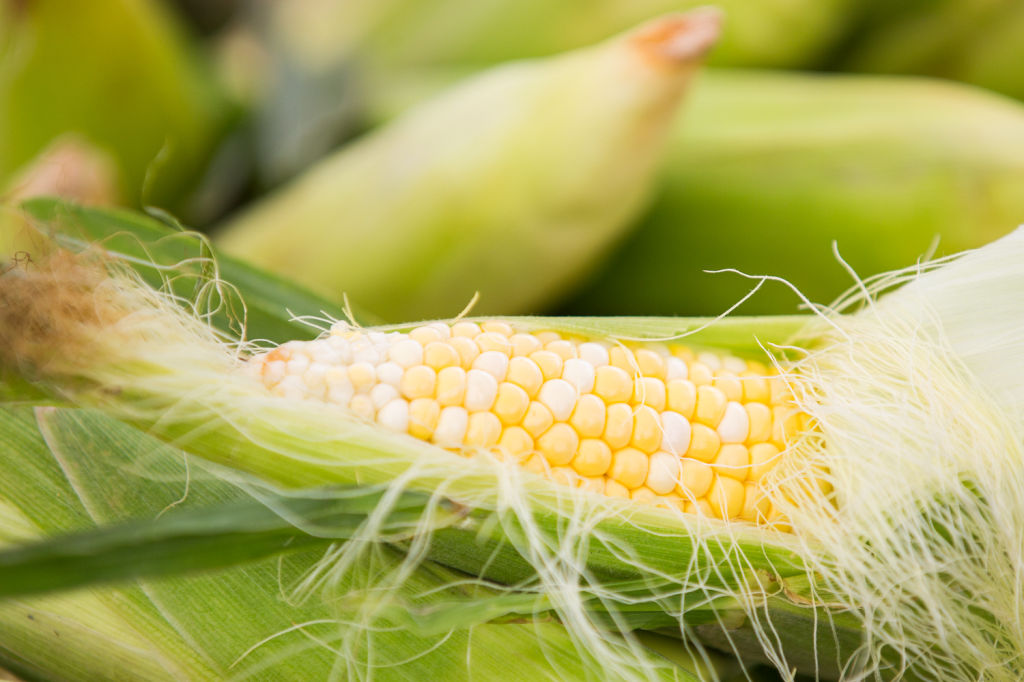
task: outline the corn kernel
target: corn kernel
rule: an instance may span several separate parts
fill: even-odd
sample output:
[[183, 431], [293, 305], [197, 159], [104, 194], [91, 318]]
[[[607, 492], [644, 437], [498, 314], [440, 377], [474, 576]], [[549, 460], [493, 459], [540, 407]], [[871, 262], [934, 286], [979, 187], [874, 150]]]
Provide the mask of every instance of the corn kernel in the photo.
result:
[[409, 402], [409, 434], [423, 440], [428, 440], [432, 435], [440, 417], [441, 407], [436, 401], [430, 398], [418, 398]]
[[473, 362], [480, 353], [480, 349], [472, 338], [459, 336], [455, 336], [447, 342], [455, 349], [459, 356], [460, 360], [460, 365], [465, 369], [471, 369]]
[[628, 498], [630, 497], [630, 490], [619, 482], [608, 477], [605, 482], [604, 494], [609, 497]]
[[619, 367], [611, 366], [605, 366], [597, 369], [595, 373], [595, 382], [594, 393], [609, 403], [630, 401], [634, 388], [632, 375]]
[[537, 364], [528, 357], [515, 357], [510, 360], [506, 379], [524, 389], [530, 399], [534, 398], [543, 384], [544, 379], [543, 374]]
[[488, 448], [495, 445], [498, 441], [502, 431], [502, 426], [499, 419], [493, 414], [489, 412], [478, 412], [469, 415], [466, 437], [466, 445], [481, 448]]
[[634, 448], [624, 448], [614, 453], [609, 476], [631, 490], [640, 487], [646, 479], [648, 471], [649, 461], [648, 455]]
[[634, 420], [632, 407], [624, 403], [617, 403], [607, 407], [605, 428], [602, 437], [614, 451], [623, 448], [630, 442], [632, 437]]
[[712, 385], [722, 391], [728, 400], [733, 401], [742, 401], [743, 395], [742, 383], [739, 378], [732, 374], [723, 372], [717, 375], [712, 381]]
[[779, 448], [771, 443], [763, 442], [752, 445], [749, 450], [751, 462], [750, 480], [758, 481], [774, 467], [778, 461], [780, 454]]
[[663, 381], [666, 377], [666, 365], [665, 360], [662, 355], [646, 348], [642, 348], [634, 351], [634, 357], [641, 373], [646, 376]]
[[522, 458], [534, 452], [534, 441], [525, 430], [517, 426], [511, 426], [505, 428], [502, 432], [497, 444], [497, 447], [506, 455], [517, 458]]
[[655, 452], [662, 441], [662, 433], [659, 415], [652, 407], [641, 406], [636, 409], [633, 433], [630, 442], [632, 446], [641, 451], [648, 454]]
[[749, 431], [746, 442], [750, 445], [757, 443], [768, 441], [771, 437], [772, 425], [772, 414], [770, 408], [761, 403], [753, 402], [744, 404], [744, 408], [747, 413], [749, 427]]
[[587, 394], [580, 397], [570, 418], [570, 423], [574, 427], [581, 437], [595, 438], [600, 436], [605, 428], [606, 416], [606, 405], [597, 395]]
[[610, 448], [603, 440], [591, 438], [581, 440], [578, 450], [571, 462], [572, 467], [580, 474], [584, 476], [600, 476], [606, 473], [610, 468], [612, 459], [612, 453]]
[[688, 379], [697, 386], [710, 385], [713, 380], [713, 372], [709, 367], [701, 362], [697, 361], [688, 365]]
[[545, 344], [544, 349], [557, 355], [561, 358], [563, 362], [570, 359], [576, 358], [576, 348], [574, 344], [567, 340], [557, 340]]
[[691, 439], [690, 446], [685, 454], [687, 457], [704, 462], [712, 462], [718, 451], [720, 446], [720, 440], [716, 431], [702, 424], [691, 424]]
[[566, 421], [570, 416], [576, 405], [578, 394], [575, 388], [567, 382], [561, 379], [552, 379], [544, 383], [539, 392], [537, 399], [550, 409], [556, 421]]
[[715, 517], [724, 520], [728, 520], [738, 517], [743, 508], [745, 492], [744, 484], [735, 479], [724, 476], [716, 476], [706, 498]]
[[571, 462], [579, 446], [579, 436], [570, 425], [562, 423], [556, 423], [537, 440], [537, 447], [552, 466], [562, 466]]
[[742, 443], [747, 439], [749, 432], [749, 416], [741, 403], [729, 401], [726, 406], [723, 416], [717, 428], [720, 437], [723, 443]]
[[657, 378], [645, 377], [636, 377], [634, 381], [634, 389], [631, 398], [632, 405], [644, 405], [650, 407], [659, 412], [663, 411], [666, 406], [666, 388], [664, 382]]
[[563, 365], [562, 358], [551, 351], [543, 350], [530, 353], [529, 358], [535, 362], [541, 371], [545, 380], [560, 379]]
[[611, 365], [623, 370], [632, 378], [638, 373], [638, 365], [632, 352], [628, 349], [622, 346], [614, 346], [609, 351], [609, 361]]
[[678, 413], [688, 420], [693, 418], [697, 397], [697, 390], [695, 385], [691, 381], [684, 379], [670, 380], [666, 385], [667, 393], [667, 408]]
[[467, 372], [459, 366], [441, 368], [437, 375], [437, 385], [436, 390], [438, 403], [444, 406], [462, 405], [465, 397], [467, 382]]
[[511, 343], [507, 336], [495, 332], [483, 332], [474, 339], [481, 352], [494, 351], [502, 354], [508, 357], [511, 352]]
[[424, 364], [438, 371], [447, 367], [460, 365], [460, 358], [458, 353], [453, 346], [448, 343], [439, 341], [435, 341], [427, 344], [424, 349]]
[[697, 390], [697, 397], [694, 420], [713, 428], [717, 427], [725, 413], [726, 407], [728, 402], [723, 392], [709, 385], [698, 385]]
[[443, 447], [456, 448], [462, 446], [467, 435], [469, 415], [465, 408], [458, 406], [449, 406], [441, 409], [437, 424], [431, 438], [432, 442]]
[[522, 333], [517, 333], [510, 336], [510, 341], [512, 348], [512, 355], [516, 357], [527, 356], [531, 353], [542, 349], [543, 345], [534, 335]]
[[467, 379], [465, 399], [465, 406], [470, 412], [490, 410], [497, 396], [498, 383], [492, 375], [482, 370], [472, 369], [467, 372]]
[[452, 325], [451, 330], [452, 337], [464, 337], [473, 338], [479, 335], [482, 331], [479, 325], [475, 323], [466, 321], [462, 321]]
[[750, 455], [746, 446], [734, 443], [722, 445], [712, 464], [712, 469], [720, 476], [727, 476], [742, 482], [746, 479], [750, 470]]
[[533, 400], [529, 405], [522, 422], [522, 426], [532, 437], [537, 438], [551, 427], [554, 422], [554, 418], [549, 409], [541, 403]]
[[713, 470], [708, 464], [694, 459], [685, 458], [681, 460], [680, 479], [676, 488], [677, 492], [687, 499], [692, 500], [703, 498], [710, 489], [714, 478]]
[[480, 324], [481, 329], [485, 332], [499, 334], [509, 338], [513, 333], [513, 329], [508, 323], [498, 320], [490, 320]]
[[525, 416], [530, 404], [529, 395], [520, 387], [510, 382], [504, 382], [499, 385], [496, 400], [493, 408], [494, 412], [504, 424], [509, 425], [519, 424]]
[[672, 492], [675, 488], [680, 477], [680, 457], [663, 451], [658, 451], [651, 455], [649, 462], [649, 470], [645, 483], [647, 487], [656, 493], [663, 495]]

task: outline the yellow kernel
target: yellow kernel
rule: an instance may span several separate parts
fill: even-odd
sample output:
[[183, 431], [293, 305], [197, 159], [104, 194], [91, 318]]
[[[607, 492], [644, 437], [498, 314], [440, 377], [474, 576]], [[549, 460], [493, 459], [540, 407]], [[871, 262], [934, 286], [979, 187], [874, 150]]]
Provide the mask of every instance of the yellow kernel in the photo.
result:
[[798, 434], [798, 413], [795, 407], [785, 405], [772, 407], [772, 432], [771, 441], [781, 449], [788, 447], [789, 441]]
[[753, 481], [758, 481], [777, 464], [780, 458], [780, 449], [771, 443], [764, 442], [753, 445], [750, 448], [751, 468], [749, 477]]
[[411, 401], [409, 405], [409, 433], [413, 436], [425, 440], [430, 439], [437, 425], [440, 416], [441, 408], [437, 401], [430, 398], [418, 398]]
[[530, 398], [534, 398], [544, 382], [544, 375], [537, 363], [527, 357], [513, 357], [509, 363], [507, 380], [523, 388]]
[[497, 446], [502, 452], [509, 456], [517, 458], [523, 458], [530, 454], [534, 451], [534, 441], [530, 436], [523, 428], [516, 426], [505, 427], [498, 441]]
[[500, 334], [507, 337], [513, 335], [513, 329], [508, 323], [498, 320], [490, 320], [480, 324], [481, 329], [485, 332]]
[[594, 392], [608, 403], [623, 402], [629, 401], [632, 395], [634, 387], [633, 382], [633, 375], [618, 367], [610, 366], [597, 367]]
[[600, 494], [604, 494], [605, 490], [605, 480], [603, 476], [593, 476], [595, 477], [579, 476], [578, 487], [583, 490]]
[[462, 405], [466, 390], [467, 378], [466, 372], [463, 368], [456, 366], [442, 368], [437, 375], [437, 401], [443, 406]]
[[739, 515], [740, 519], [753, 523], [765, 524], [768, 520], [768, 516], [771, 511], [771, 502], [767, 495], [754, 484], [747, 482], [744, 487], [744, 501], [742, 509]]
[[554, 422], [554, 418], [549, 408], [537, 401], [533, 401], [529, 405], [522, 422], [523, 428], [534, 438], [538, 437], [550, 428]]
[[531, 401], [525, 390], [515, 384], [503, 381], [499, 386], [496, 400], [492, 409], [502, 422], [507, 425], [514, 425], [520, 423], [526, 414]]
[[684, 508], [684, 512], [690, 514], [706, 517], [713, 517], [714, 514], [710, 505], [706, 499], [699, 499], [695, 501], [686, 501]]
[[562, 485], [574, 488], [579, 487], [581, 480], [580, 476], [572, 469], [568, 467], [558, 466], [553, 466], [550, 470], [549, 477], [551, 481]]
[[529, 358], [535, 362], [540, 369], [545, 380], [560, 378], [562, 372], [563, 362], [562, 358], [555, 353], [547, 350], [542, 350], [530, 353]]
[[484, 332], [474, 339], [481, 352], [492, 351], [496, 351], [510, 356], [511, 350], [511, 344], [508, 338], [500, 333], [492, 332]]
[[742, 374], [743, 401], [747, 403], [768, 403], [771, 396], [769, 385], [764, 373], [753, 371], [749, 371]]
[[537, 447], [552, 466], [562, 466], [571, 462], [579, 446], [579, 436], [572, 427], [564, 423], [556, 423], [537, 440]]
[[637, 377], [634, 382], [634, 388], [632, 396], [632, 404], [648, 406], [659, 412], [664, 411], [667, 399], [666, 392], [666, 387], [663, 381], [659, 379], [650, 377]]
[[646, 504], [654, 504], [658, 497], [657, 493], [645, 486], [638, 487], [630, 492], [630, 498], [634, 501]]
[[421, 326], [410, 331], [408, 335], [412, 340], [416, 341], [425, 347], [431, 343], [440, 341], [444, 338], [438, 329], [427, 326]]
[[610, 470], [609, 476], [631, 490], [637, 488], [643, 484], [647, 477], [649, 462], [648, 455], [634, 448], [624, 448], [614, 453]]
[[502, 429], [501, 422], [494, 414], [487, 412], [470, 413], [466, 437], [466, 445], [471, 447], [488, 448], [494, 445], [498, 442]]
[[706, 498], [711, 507], [713, 515], [719, 519], [728, 520], [738, 517], [742, 510], [744, 503], [745, 489], [743, 483], [733, 478], [724, 476], [716, 476]]
[[747, 477], [750, 470], [750, 455], [746, 446], [734, 443], [722, 445], [712, 464], [712, 468], [718, 475], [733, 478], [739, 481], [744, 481]]
[[662, 430], [659, 415], [654, 409], [648, 406], [641, 406], [636, 409], [633, 432], [630, 443], [634, 447], [645, 453], [650, 454], [658, 450], [662, 440]]
[[451, 327], [451, 333], [453, 337], [459, 337], [472, 338], [478, 336], [482, 331], [479, 325], [472, 322], [463, 321], [455, 324]]
[[694, 420], [700, 423], [705, 424], [713, 428], [717, 427], [725, 413], [728, 400], [722, 391], [710, 385], [698, 385], [697, 390], [697, 397], [695, 409]]
[[565, 340], [557, 340], [549, 342], [544, 345], [544, 350], [554, 353], [560, 357], [563, 361], [577, 357], [575, 345], [571, 341]]
[[526, 458], [522, 465], [527, 471], [540, 475], [547, 475], [550, 469], [545, 459], [539, 454], [535, 453]]
[[527, 356], [531, 353], [542, 349], [543, 345], [534, 335], [525, 333], [519, 333], [511, 336], [510, 339], [513, 356]]
[[613, 346], [609, 351], [609, 361], [611, 366], [617, 367], [626, 372], [632, 379], [638, 372], [638, 366], [632, 351], [622, 346]]
[[684, 361], [688, 365], [692, 363], [695, 359], [695, 354], [689, 347], [680, 345], [670, 346], [670, 353], [674, 356]]
[[680, 480], [676, 487], [677, 492], [687, 499], [692, 500], [703, 498], [711, 487], [714, 477], [713, 471], [708, 464], [693, 459], [685, 458], [681, 461]]
[[658, 507], [674, 511], [684, 512], [686, 500], [675, 493], [667, 495], [659, 496], [656, 504]]
[[[459, 365], [460, 361], [459, 354], [451, 344], [446, 342], [436, 341], [427, 344], [424, 349], [424, 364], [436, 370], [440, 370], [447, 367]], [[430, 329], [436, 333], [436, 330]]]
[[642, 348], [635, 351], [634, 356], [641, 373], [645, 376], [655, 378], [660, 380], [664, 380], [666, 376], [666, 364], [664, 359], [660, 354], [645, 348]]
[[462, 336], [455, 336], [447, 341], [458, 353], [460, 360], [460, 365], [465, 369], [470, 369], [476, 357], [480, 354], [480, 350], [476, 343], [473, 339]]
[[691, 438], [690, 445], [685, 455], [690, 458], [709, 463], [714, 460], [721, 444], [720, 439], [716, 431], [702, 424], [692, 424], [691, 429]]
[[766, 442], [770, 439], [772, 430], [772, 414], [770, 409], [766, 405], [756, 402], [744, 403], [744, 408], [747, 412], [749, 424], [749, 432], [746, 441], [749, 446], [757, 443]]
[[669, 381], [666, 385], [667, 397], [667, 405], [669, 409], [680, 414], [688, 420], [692, 419], [696, 404], [697, 394], [696, 386], [692, 382], [687, 379], [677, 379]]
[[624, 448], [630, 441], [632, 437], [634, 420], [632, 407], [624, 403], [617, 403], [607, 407], [605, 428], [601, 438], [614, 450]]
[[711, 384], [713, 377], [712, 370], [704, 363], [695, 361], [688, 365], [688, 379], [698, 386]]
[[630, 490], [617, 481], [609, 478], [605, 480], [604, 494], [609, 497], [628, 498], [630, 497]]
[[726, 396], [727, 400], [734, 401], [742, 401], [743, 392], [741, 380], [733, 374], [728, 372], [723, 371], [713, 379], [712, 385], [720, 390]]
[[431, 368], [424, 365], [419, 365], [407, 369], [402, 377], [400, 388], [402, 395], [408, 399], [426, 398], [434, 396], [437, 380], [437, 373]]
[[366, 391], [376, 384], [376, 372], [375, 368], [372, 364], [365, 362], [356, 362], [348, 366], [348, 372], [349, 380], [356, 391]]
[[589, 438], [581, 440], [578, 450], [571, 462], [572, 467], [580, 474], [584, 476], [600, 476], [606, 473], [611, 465], [612, 453], [608, 445], [602, 440]]
[[604, 430], [606, 419], [606, 405], [598, 396], [591, 394], [584, 394], [578, 399], [575, 409], [570, 419], [570, 424], [574, 427], [581, 437], [595, 438], [600, 436]]

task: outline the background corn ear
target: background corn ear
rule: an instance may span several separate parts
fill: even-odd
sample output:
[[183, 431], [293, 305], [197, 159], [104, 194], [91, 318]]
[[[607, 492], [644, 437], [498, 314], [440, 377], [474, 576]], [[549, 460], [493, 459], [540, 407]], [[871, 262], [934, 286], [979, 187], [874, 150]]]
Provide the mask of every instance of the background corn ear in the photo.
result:
[[[832, 243], [859, 276], [865, 277], [917, 261], [937, 243], [936, 256], [986, 244], [1024, 220], [1024, 108], [1016, 102], [963, 86], [921, 79], [709, 70], [696, 84], [689, 106], [676, 118], [658, 192], [649, 213], [581, 293], [561, 310], [583, 314], [720, 314], [753, 288], [756, 282], [731, 274], [707, 274], [702, 271], [733, 267], [748, 274], [784, 277], [814, 302], [828, 303], [855, 282], [833, 256]], [[794, 312], [801, 301], [786, 286], [769, 282], [739, 311], [750, 314]]]
[[670, 122], [698, 61], [717, 33], [718, 14], [708, 11], [667, 17], [594, 48], [547, 60], [504, 67], [460, 85], [324, 161], [229, 222], [213, 239], [228, 253], [280, 273], [287, 273], [326, 297], [338, 300], [347, 293], [353, 303], [389, 321], [458, 314], [477, 290], [483, 295], [477, 311], [513, 313], [536, 309], [572, 285], [625, 228], [646, 200]]

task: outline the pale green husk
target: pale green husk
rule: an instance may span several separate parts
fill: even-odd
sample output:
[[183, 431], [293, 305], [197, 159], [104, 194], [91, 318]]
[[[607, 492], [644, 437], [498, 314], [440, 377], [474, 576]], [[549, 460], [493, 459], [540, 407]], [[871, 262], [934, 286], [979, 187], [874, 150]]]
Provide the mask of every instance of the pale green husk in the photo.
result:
[[[554, 610], [576, 646], [602, 663], [586, 673], [611, 679], [634, 677], [639, 644], [627, 634], [635, 627], [659, 629], [691, 641], [731, 645], [743, 656], [830, 678], [1017, 679], [1024, 673], [1020, 575], [1024, 574], [1019, 528], [1024, 520], [1021, 404], [1024, 301], [1024, 230], [925, 272], [904, 272], [868, 285], [848, 303], [862, 309], [846, 316], [824, 310], [803, 320], [732, 320], [704, 326], [705, 321], [522, 319], [519, 323], [620, 338], [685, 338], [690, 345], [725, 345], [742, 354], [786, 358], [792, 387], [818, 428], [799, 441], [778, 478], [777, 503], [788, 508], [794, 535], [681, 515], [564, 488], [483, 456], [467, 460], [401, 435], [388, 434], [327, 405], [272, 397], [240, 368], [246, 348], [226, 343], [195, 314], [116, 268], [112, 277], [82, 277], [91, 266], [80, 258], [41, 272], [12, 271], [0, 289], [8, 310], [49, 323], [57, 354], [42, 354], [27, 345], [28, 325], [3, 333], [6, 364], [18, 363], [76, 401], [92, 404], [194, 454], [296, 489], [326, 483], [388, 484], [392, 490], [421, 490], [456, 500], [471, 510], [463, 524], [413, 538], [397, 570], [403, 575], [428, 558], [508, 584], [515, 590], [451, 612], [463, 625], [507, 614]], [[345, 583], [374, 536], [372, 522], [364, 541], [341, 545], [298, 589], [305, 596]], [[104, 323], [67, 312], [84, 298]], [[347, 657], [366, 626], [356, 622], [340, 649]], [[876, 301], [876, 294], [898, 282], [905, 287]], [[827, 479], [829, 488], [809, 484], [808, 476]], [[524, 590], [537, 601], [515, 597]]]

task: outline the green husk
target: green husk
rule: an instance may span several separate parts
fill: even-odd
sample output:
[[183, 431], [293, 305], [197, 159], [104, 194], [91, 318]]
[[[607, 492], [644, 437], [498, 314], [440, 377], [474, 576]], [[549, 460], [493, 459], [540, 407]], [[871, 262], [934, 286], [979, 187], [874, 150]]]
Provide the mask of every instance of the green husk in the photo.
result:
[[717, 35], [718, 14], [705, 11], [667, 16], [596, 47], [551, 58], [497, 68], [450, 89], [382, 129], [341, 150], [230, 221], [213, 239], [225, 252], [294, 278], [325, 297], [339, 302], [344, 296], [388, 322], [458, 314], [478, 291], [482, 295], [476, 312], [510, 314], [534, 311], [576, 282], [629, 224], [648, 196], [669, 121], [702, 55]]
[[[828, 678], [1015, 679], [1021, 674], [1019, 590], [1024, 444], [1024, 347], [1017, 327], [1024, 314], [1024, 232], [1018, 232], [983, 250], [922, 270], [910, 270], [867, 284], [846, 302], [860, 312], [780, 320], [763, 333], [753, 318], [709, 326], [693, 320], [518, 319], [517, 325], [593, 332], [615, 338], [680, 338], [697, 347], [725, 338], [744, 355], [771, 353], [793, 362], [787, 376], [818, 428], [800, 439], [779, 474], [774, 499], [793, 521], [794, 535], [672, 513], [559, 486], [485, 457], [465, 459], [401, 435], [389, 434], [325, 404], [271, 397], [239, 366], [240, 347], [229, 345], [176, 301], [142, 286], [136, 277], [109, 261], [58, 255], [47, 267], [13, 270], [0, 281], [3, 362], [74, 401], [99, 407], [194, 455], [258, 477], [283, 490], [338, 483], [387, 484], [393, 493], [409, 490], [456, 501], [469, 511], [458, 526], [416, 534], [387, 576], [398, 578], [433, 560], [510, 586], [496, 593], [414, 619], [423, 632], [463, 622], [556, 616], [576, 648], [594, 657], [582, 670], [596, 678], [629, 678], [638, 644], [629, 633], [635, 628], [656, 628], [690, 643], [729, 646], [745, 658]], [[301, 595], [368, 579], [356, 559], [382, 536], [371, 532], [361, 541], [342, 544], [304, 580]], [[349, 633], [357, 639], [371, 629], [363, 621]], [[829, 486], [806, 485], [807, 475], [823, 478]]]
[[[962, 86], [921, 79], [720, 71], [704, 73], [696, 84], [691, 101], [675, 122], [660, 185], [650, 210], [616, 252], [561, 310], [570, 314], [717, 315], [736, 303], [758, 283], [734, 273], [706, 274], [706, 270], [735, 269], [748, 275], [781, 277], [813, 302], [827, 304], [856, 282], [833, 252], [833, 242], [843, 260], [862, 278], [906, 266], [924, 258], [955, 253], [990, 242], [1024, 221], [1024, 106]], [[802, 301], [783, 283], [767, 282], [739, 311], [743, 314], [775, 314], [795, 311]]]
[[120, 200], [131, 205], [185, 206], [184, 197], [202, 171], [228, 117], [227, 103], [199, 64], [198, 55], [166, 6], [149, 0], [97, 0], [87, 3], [69, 3], [58, 0], [40, 0], [29, 3], [5, 3], [0, 34], [0, 186], [5, 191], [13, 176], [55, 140], [71, 132], [110, 156], [116, 171], [116, 192]]

